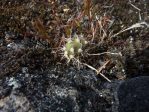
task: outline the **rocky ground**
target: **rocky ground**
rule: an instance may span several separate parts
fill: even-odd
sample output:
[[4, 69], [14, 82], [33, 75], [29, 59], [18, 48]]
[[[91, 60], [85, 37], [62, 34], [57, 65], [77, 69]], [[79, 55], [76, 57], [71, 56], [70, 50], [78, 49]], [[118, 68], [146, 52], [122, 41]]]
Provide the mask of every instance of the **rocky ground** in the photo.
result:
[[[76, 1], [70, 0], [51, 2], [53, 1], [40, 1], [16, 0], [13, 2], [8, 0], [0, 1], [0, 81], [0, 112], [148, 112], [149, 108], [148, 107], [149, 101], [148, 97], [149, 77], [149, 20], [149, 0], [140, 0], [103, 0], [93, 0], [91, 9], [93, 18], [97, 14], [101, 19], [102, 24], [107, 35], [105, 36], [102, 28], [96, 31], [93, 42], [90, 38], [92, 37], [92, 29], [87, 26], [91, 23], [96, 24], [98, 23], [95, 18], [87, 20], [83, 18], [83, 23], [78, 20], [74, 23], [69, 26], [69, 21], [67, 20], [76, 19], [82, 10], [84, 2], [80, 0]], [[67, 39], [68, 34], [67, 32], [68, 28], [64, 29], [64, 26], [72, 27], [72, 34], [84, 34], [85, 38], [89, 43], [85, 49], [83, 56], [79, 58], [81, 62], [92, 66], [92, 67], [101, 69], [100, 73], [102, 73], [108, 80], [104, 78], [89, 67], [79, 63], [79, 67], [75, 61], [70, 61], [70, 63], [63, 57], [61, 49], [65, 44], [62, 40], [64, 34]], [[87, 52], [88, 54], [109, 53], [98, 56], [84, 54]], [[77, 22], [82, 25], [76, 26]], [[109, 63], [105, 65], [106, 61]], [[84, 8], [85, 11], [88, 10]]]

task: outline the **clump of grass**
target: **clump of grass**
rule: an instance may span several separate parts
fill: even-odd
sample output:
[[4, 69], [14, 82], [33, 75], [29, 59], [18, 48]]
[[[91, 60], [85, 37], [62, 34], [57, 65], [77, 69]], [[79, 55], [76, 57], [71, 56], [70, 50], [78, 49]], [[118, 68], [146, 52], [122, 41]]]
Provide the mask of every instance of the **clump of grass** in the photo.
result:
[[[110, 29], [114, 22], [113, 18], [106, 12], [106, 13], [100, 15], [100, 11], [94, 7], [93, 1], [89, 0], [78, 1], [72, 0], [66, 4], [60, 5], [59, 1], [53, 0], [54, 1], [38, 2], [31, 2], [31, 6], [28, 10], [29, 4], [25, 4], [27, 5], [22, 4], [22, 7], [18, 6], [18, 9], [15, 14], [15, 7], [10, 5], [7, 9], [2, 9], [2, 15], [8, 18], [4, 19], [0, 18], [8, 27], [13, 27], [10, 29], [17, 29], [14, 31], [21, 33], [25, 36], [29, 35], [31, 33], [33, 38], [37, 38], [41, 40], [47, 41], [51, 50], [54, 51], [55, 55], [59, 55], [57, 51], [60, 51], [61, 48], [64, 48], [61, 52], [68, 62], [73, 61], [77, 59], [78, 63], [86, 66], [94, 70], [99, 74], [104, 76], [101, 74], [102, 70], [96, 70], [101, 67], [104, 68], [103, 65], [107, 65], [106, 62], [110, 63], [109, 58], [110, 56], [113, 57], [118, 55], [118, 57], [122, 57], [122, 55], [119, 55], [119, 51], [108, 50], [114, 42], [118, 36], [127, 31], [138, 28], [141, 28], [145, 26], [149, 27], [149, 25], [145, 22], [137, 23], [127, 28], [122, 29], [121, 31], [113, 29]], [[15, 23], [11, 22], [8, 25], [6, 21], [14, 21], [10, 19], [14, 16]], [[102, 51], [101, 48], [105, 45], [109, 46]], [[71, 8], [74, 4], [76, 8]], [[80, 4], [75, 3], [80, 1]], [[104, 57], [101, 60], [101, 55]], [[102, 60], [101, 64], [98, 62]], [[105, 76], [104, 78], [109, 81]], [[57, 61], [61, 61], [58, 58]], [[87, 41], [89, 43], [86, 45]], [[93, 65], [86, 64], [88, 63]], [[114, 25], [117, 26], [119, 25]], [[66, 43], [65, 41], [66, 38]]]

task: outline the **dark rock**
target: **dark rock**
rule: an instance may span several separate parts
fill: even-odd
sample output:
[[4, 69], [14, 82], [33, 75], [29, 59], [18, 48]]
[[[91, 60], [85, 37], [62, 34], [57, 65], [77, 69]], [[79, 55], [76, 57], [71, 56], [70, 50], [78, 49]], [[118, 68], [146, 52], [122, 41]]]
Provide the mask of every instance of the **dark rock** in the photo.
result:
[[132, 78], [132, 79], [124, 81], [119, 87], [118, 92], [119, 106], [118, 111], [121, 112], [149, 112], [149, 96], [148, 98], [149, 94], [149, 77], [147, 76], [142, 76], [140, 77]]
[[[54, 68], [50, 68], [50, 71], [46, 71], [41, 73], [38, 72], [31, 74], [27, 72], [15, 75], [15, 80], [20, 86], [14, 86], [13, 87], [14, 89], [10, 90], [10, 93], [6, 96], [4, 92], [3, 95], [4, 96], [0, 101], [2, 104], [0, 111], [20, 111], [18, 110], [19, 108], [21, 112], [31, 111], [30, 112], [34, 111], [37, 112], [96, 112], [100, 111], [105, 112], [110, 112], [110, 101], [108, 101], [102, 96], [104, 96], [110, 92], [100, 92], [100, 81], [96, 76], [96, 75], [93, 71], [84, 69], [80, 70], [79, 70], [75, 68], [68, 68], [65, 70], [58, 69]], [[7, 87], [8, 86], [16, 84], [17, 83], [8, 83]], [[15, 87], [17, 87], [17, 90], [13, 90], [15, 89]], [[19, 104], [23, 105], [22, 108]], [[12, 78], [8, 78], [9, 81]], [[15, 104], [17, 103], [15, 102], [21, 102], [19, 103]], [[23, 110], [26, 108], [28, 110]]]
[[[25, 83], [26, 88], [23, 88], [22, 92], [26, 95], [32, 104], [35, 109], [36, 112], [42, 111], [51, 112], [93, 112], [101, 110], [105, 105], [105, 101], [100, 95], [97, 85], [98, 83], [94, 73], [90, 71], [83, 70], [79, 70], [72, 68], [71, 69], [67, 69], [63, 71], [64, 72], [58, 70], [52, 71], [48, 74], [41, 74], [35, 75], [37, 74], [32, 75], [32, 79], [23, 80], [23, 83]], [[28, 80], [30, 80], [29, 84]]]

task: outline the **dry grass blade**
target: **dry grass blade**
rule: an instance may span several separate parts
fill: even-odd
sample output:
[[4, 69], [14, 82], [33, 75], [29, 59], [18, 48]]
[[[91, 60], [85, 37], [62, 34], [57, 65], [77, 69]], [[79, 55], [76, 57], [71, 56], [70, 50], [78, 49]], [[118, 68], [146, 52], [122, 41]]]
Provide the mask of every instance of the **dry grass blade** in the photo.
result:
[[48, 41], [49, 44], [51, 41], [51, 40], [46, 31], [46, 29], [43, 24], [39, 18], [35, 19], [35, 20], [32, 24], [35, 29], [35, 31], [36, 29], [39, 34], [40, 35], [42, 36], [38, 36], [42, 39]]
[[[81, 64], [82, 64], [95, 71], [97, 75], [99, 74], [105, 79], [109, 82], [111, 82], [111, 80], [109, 79], [103, 74], [99, 72], [101, 70], [98, 70], [90, 65], [86, 64], [88, 63], [83, 63], [78, 60], [79, 59], [74, 58], [74, 59], [78, 64], [78, 68], [80, 63]], [[106, 66], [110, 61], [108, 61], [102, 66]]]
[[82, 64], [95, 71], [96, 71], [97, 75], [99, 74], [105, 79], [109, 82], [111, 82], [111, 80], [107, 78], [104, 74], [100, 73], [98, 70], [91, 66], [85, 63], [82, 63]]
[[96, 14], [96, 19], [100, 28], [100, 35], [102, 42], [104, 39], [107, 35], [107, 34], [103, 27], [102, 23], [102, 19], [101, 17], [99, 21], [99, 18], [97, 16]]
[[111, 38], [115, 37], [124, 32], [135, 28], [141, 28], [145, 26], [149, 28], [149, 24], [148, 24], [145, 22], [142, 22], [134, 24], [128, 28], [122, 30], [115, 34], [110, 37]]
[[90, 16], [90, 12], [91, 4], [91, 0], [84, 0], [84, 14], [88, 16], [89, 18]]
[[122, 56], [122, 54], [121, 53], [117, 53], [107, 52], [103, 52], [101, 53], [93, 54], [89, 54], [87, 55], [94, 56], [99, 56], [105, 54], [117, 55]]
[[111, 60], [109, 60], [105, 62], [102, 66], [97, 69], [98, 73], [96, 74], [100, 74], [103, 69], [107, 67], [105, 66], [108, 65], [110, 61]]

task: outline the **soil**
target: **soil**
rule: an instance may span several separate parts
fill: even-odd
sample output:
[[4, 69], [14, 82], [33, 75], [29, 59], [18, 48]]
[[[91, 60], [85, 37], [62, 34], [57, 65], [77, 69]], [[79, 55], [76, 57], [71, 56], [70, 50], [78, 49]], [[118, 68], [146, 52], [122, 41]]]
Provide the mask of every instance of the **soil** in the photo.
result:
[[[64, 45], [62, 39], [64, 34], [67, 38], [67, 34], [62, 27], [66, 24], [71, 17], [76, 17], [84, 3], [80, 0], [76, 1], [72, 0], [63, 0], [57, 1], [54, 5], [52, 2], [44, 1], [14, 0], [13, 2], [8, 0], [0, 1], [0, 77], [0, 112], [76, 112], [118, 112], [117, 108], [120, 107], [115, 96], [121, 83], [133, 78], [143, 76], [148, 76], [149, 70], [149, 0], [94, 0], [91, 2], [94, 7], [92, 10], [95, 14], [111, 21], [111, 27], [109, 23], [108, 29], [105, 25], [108, 36], [102, 39], [99, 39], [100, 34], [98, 31], [93, 42], [90, 38], [91, 33], [88, 31], [89, 27], [84, 25], [88, 24], [89, 20], [87, 20], [83, 23], [81, 23], [82, 28], [74, 26], [72, 34], [79, 33], [77, 34], [84, 33], [89, 44], [85, 48], [83, 56], [79, 58], [81, 62], [92, 66], [95, 68], [101, 68], [108, 60], [109, 62], [100, 72], [110, 80], [109, 82], [99, 74], [97, 75], [95, 71], [82, 64], [72, 61], [68, 62], [63, 56], [61, 50]], [[110, 33], [115, 34], [125, 28], [129, 28], [137, 23], [142, 23], [140, 27], [133, 28], [110, 38]], [[110, 54], [106, 54], [95, 56], [89, 56], [85, 54], [87, 52], [90, 54], [94, 54], [106, 52], [110, 52]], [[63, 10], [69, 8], [68, 12]]]

